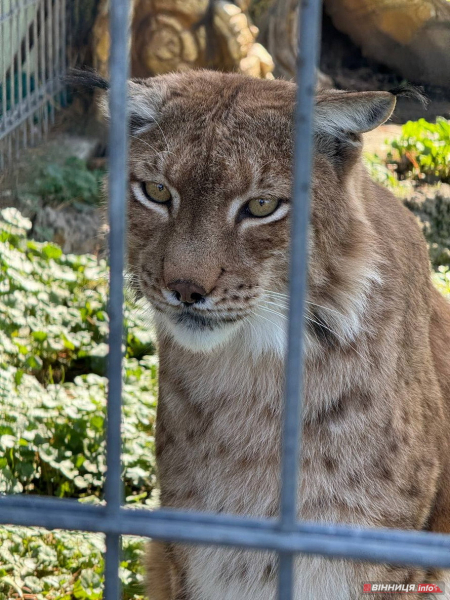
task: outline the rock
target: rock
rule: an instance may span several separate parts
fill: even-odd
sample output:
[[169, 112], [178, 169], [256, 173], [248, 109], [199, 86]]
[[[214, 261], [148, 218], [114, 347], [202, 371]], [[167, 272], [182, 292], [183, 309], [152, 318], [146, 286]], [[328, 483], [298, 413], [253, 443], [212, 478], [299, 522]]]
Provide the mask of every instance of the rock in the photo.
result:
[[[248, 13], [250, 0], [239, 0], [234, 3], [223, 0], [216, 0], [212, 4], [207, 0], [132, 0], [130, 7], [131, 34], [131, 73], [133, 77], [145, 77], [193, 68], [211, 68], [239, 72], [261, 78], [272, 78], [273, 62], [267, 52], [263, 51], [255, 41], [259, 31], [252, 23]], [[108, 0], [100, 0], [97, 18], [93, 30], [94, 66], [103, 76], [107, 76], [110, 43], [108, 27], [108, 16], [109, 4]]]
[[325, 0], [324, 5], [336, 28], [349, 36], [355, 44], [361, 48], [363, 55], [389, 67], [409, 81], [425, 83], [450, 88], [450, 3], [445, 0]]
[[82, 254], [87, 253], [98, 255], [104, 245], [104, 237], [102, 233], [102, 227], [104, 220], [102, 209], [90, 207], [86, 207], [82, 212], [72, 207], [52, 208], [54, 207], [46, 206], [37, 212], [34, 218], [31, 234], [33, 238], [39, 241], [52, 241], [60, 246], [64, 253]]

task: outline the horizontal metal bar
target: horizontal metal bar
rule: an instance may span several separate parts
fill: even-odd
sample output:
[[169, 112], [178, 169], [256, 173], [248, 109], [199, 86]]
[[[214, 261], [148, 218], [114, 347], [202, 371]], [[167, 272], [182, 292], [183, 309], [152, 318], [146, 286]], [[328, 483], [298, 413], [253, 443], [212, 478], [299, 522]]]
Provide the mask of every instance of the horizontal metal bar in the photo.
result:
[[110, 515], [105, 506], [84, 505], [72, 500], [60, 500], [49, 498], [8, 496], [0, 498], [0, 523], [27, 526], [37, 526], [52, 529], [80, 530], [95, 532], [142, 536], [188, 543], [235, 546], [253, 549], [312, 554], [375, 562], [414, 565], [427, 567], [450, 568], [450, 536], [435, 533], [379, 529], [366, 529], [341, 525], [332, 525], [309, 523], [299, 523], [290, 531], [281, 531], [276, 519], [252, 519], [234, 516], [164, 510], [151, 511], [121, 508], [117, 517]]

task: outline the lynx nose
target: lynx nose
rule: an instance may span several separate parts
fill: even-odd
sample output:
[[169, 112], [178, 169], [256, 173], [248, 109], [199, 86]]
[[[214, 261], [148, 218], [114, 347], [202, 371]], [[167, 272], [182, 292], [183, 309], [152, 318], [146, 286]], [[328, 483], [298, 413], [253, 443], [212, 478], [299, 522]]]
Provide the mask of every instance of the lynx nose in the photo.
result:
[[184, 280], [178, 280], [172, 282], [168, 284], [168, 288], [173, 291], [177, 299], [185, 304], [192, 304], [201, 302], [207, 294], [206, 290], [202, 287], [192, 282]]

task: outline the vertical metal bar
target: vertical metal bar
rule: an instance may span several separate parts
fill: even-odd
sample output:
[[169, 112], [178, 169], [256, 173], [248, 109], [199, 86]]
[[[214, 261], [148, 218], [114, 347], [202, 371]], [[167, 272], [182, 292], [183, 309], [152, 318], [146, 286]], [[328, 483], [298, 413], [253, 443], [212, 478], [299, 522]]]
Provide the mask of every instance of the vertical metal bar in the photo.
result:
[[[1, 104], [2, 117], [1, 122], [1, 130], [4, 131], [6, 130], [6, 121], [7, 107], [6, 96], [7, 92], [6, 81], [6, 72], [7, 68], [6, 61], [6, 21], [2, 21], [0, 25], [1, 54], [1, 87], [2, 91]], [[5, 13], [5, 0], [0, 0], [0, 14], [3, 16]]]
[[[33, 64], [34, 72], [34, 89], [32, 94], [33, 104], [35, 107], [39, 99], [40, 74], [39, 69], [40, 62], [39, 59], [39, 48], [38, 27], [39, 11], [40, 9], [39, 4], [36, 4], [33, 22], [33, 32], [34, 66]], [[39, 122], [39, 111], [34, 113], [33, 118], [33, 136], [35, 131], [39, 140], [41, 137], [41, 126]]]
[[[9, 70], [10, 78], [10, 105], [9, 116], [12, 121], [14, 119], [15, 103], [15, 90], [16, 90], [14, 58], [15, 51], [14, 44], [14, 11], [13, 7], [12, 0], [10, 0], [11, 15], [9, 24], [10, 46], [10, 60], [11, 62]], [[17, 137], [12, 135], [12, 139], [15, 143], [16, 155], [18, 151], [17, 146]]]
[[126, 111], [128, 64], [127, 28], [128, 16], [128, 2], [123, 0], [113, 0], [111, 4], [110, 23], [112, 43], [111, 47], [110, 66], [111, 86], [109, 99], [110, 117], [109, 150], [109, 218], [110, 232], [109, 236], [110, 282], [109, 313], [110, 321], [108, 375], [109, 382], [108, 399], [108, 428], [107, 432], [108, 472], [105, 487], [105, 495], [110, 508], [119, 509], [121, 501], [118, 491], [121, 487], [121, 471], [120, 464], [121, 452], [120, 441], [121, 419], [122, 360], [123, 326], [123, 281], [125, 234], [125, 203], [127, 187], [127, 115]]
[[[19, 109], [17, 115], [18, 119], [26, 109], [24, 93], [22, 66], [25, 62], [25, 53], [22, 53], [22, 41], [25, 47], [26, 30], [22, 34], [22, 29], [25, 19], [25, 13], [26, 9], [23, 0], [18, 3], [17, 28], [17, 39], [18, 47], [17, 54], [18, 76], [18, 94], [19, 104], [18, 102]], [[20, 126], [20, 129], [22, 133], [22, 148], [27, 147], [27, 122], [23, 121]]]
[[[122, 487], [121, 476], [121, 407], [122, 373], [123, 311], [123, 273], [124, 265], [127, 176], [127, 134], [128, 126], [127, 113], [128, 43], [128, 0], [111, 0], [110, 9], [110, 29], [111, 43], [110, 58], [110, 71], [111, 85], [109, 98], [110, 120], [109, 147], [109, 223], [110, 227], [109, 242], [110, 276], [109, 319], [110, 320], [108, 374], [109, 385], [108, 394], [107, 447], [107, 473], [105, 487], [105, 494], [108, 510], [113, 514], [118, 514], [121, 502]], [[105, 600], [118, 600], [120, 595], [119, 566], [120, 538], [116, 535], [108, 535], [105, 562]]]
[[106, 534], [106, 549], [105, 560], [104, 579], [105, 583], [104, 600], [119, 600], [121, 596], [121, 585], [119, 577], [119, 570], [121, 550], [121, 539], [119, 535], [113, 534]]
[[11, 134], [7, 136], [7, 142], [8, 152], [7, 157], [8, 155], [7, 161], [8, 165], [10, 165], [12, 161], [12, 155], [13, 147], [12, 134]]
[[68, 28], [67, 41], [67, 46], [69, 50], [69, 68], [75, 67], [76, 63], [74, 47], [74, 31], [77, 27], [78, 23], [78, 18], [79, 0], [73, 0], [69, 7], [67, 24]]
[[19, 91], [18, 100], [19, 105], [22, 99], [21, 92], [23, 91], [22, 78], [20, 77], [21, 73], [22, 59], [22, 47], [21, 40], [22, 42], [21, 22], [23, 18], [24, 8], [24, 0], [17, 0], [16, 12], [17, 16], [16, 18], [17, 46], [17, 51], [16, 55], [17, 57], [18, 93]]
[[[15, 11], [15, 23], [12, 21], [12, 36], [16, 37], [17, 47], [13, 63], [15, 74], [14, 76], [17, 96], [17, 101], [15, 101], [14, 112], [12, 116], [15, 121], [19, 119], [21, 114], [21, 101], [22, 83], [20, 75], [20, 41], [18, 33], [19, 29], [20, 13], [20, 1], [17, 7], [14, 7]], [[20, 123], [15, 132], [16, 159], [20, 159], [21, 139], [21, 127]], [[14, 31], [14, 26], [15, 28], [15, 34]]]
[[31, 114], [31, 78], [30, 57], [31, 53], [30, 42], [30, 30], [29, 15], [31, 12], [28, 7], [24, 9], [24, 17], [26, 29], [25, 38], [25, 89], [26, 99], [25, 106], [30, 115], [28, 119], [29, 134], [32, 145], [34, 141], [33, 122], [33, 118]]
[[[70, 47], [68, 43], [66, 30], [68, 15], [67, 13], [66, 0], [62, 0], [62, 5], [61, 10], [62, 16], [62, 20], [61, 24], [62, 30], [61, 36], [62, 40], [62, 77], [65, 78], [67, 72], [68, 54], [70, 51]], [[67, 106], [67, 89], [65, 85], [62, 94], [62, 102], [63, 106]]]
[[46, 90], [48, 94], [49, 100], [48, 107], [50, 122], [53, 126], [55, 117], [54, 95], [55, 75], [54, 50], [53, 45], [54, 42], [53, 35], [54, 14], [53, 5], [52, 0], [45, 0], [47, 17], [46, 21], [47, 41], [46, 48], [47, 46], [47, 64], [48, 82], [46, 86]]
[[279, 580], [278, 591], [278, 600], [289, 600], [294, 597], [294, 588], [295, 584], [294, 577], [294, 555], [291, 553], [283, 553], [279, 552], [279, 569], [278, 576]]
[[[5, 128], [7, 128], [9, 120], [11, 120], [14, 94], [13, 68], [11, 63], [9, 66], [9, 109], [8, 106], [8, 94], [7, 98], [5, 118]], [[12, 41], [12, 21], [11, 18], [5, 21], [5, 40], [6, 38], [6, 31], [9, 36], [10, 62], [13, 54]], [[7, 135], [7, 164], [11, 166], [13, 153], [13, 136], [10, 134]], [[12, 8], [12, 4], [11, 0], [6, 0], [7, 9], [5, 10], [11, 12]], [[6, 88], [8, 92], [8, 73], [6, 73]], [[6, 68], [8, 69], [8, 64]]]
[[[40, 100], [42, 92], [41, 89], [43, 84], [44, 74], [42, 63], [42, 37], [41, 33], [43, 16], [42, 15], [43, 10], [42, 5], [42, 0], [38, 0], [35, 24], [35, 32], [36, 64], [37, 69], [36, 72], [35, 96], [37, 104]], [[43, 111], [42, 107], [36, 112], [36, 122], [38, 131], [39, 139], [42, 140], [43, 134]]]
[[[11, 17], [11, 40], [12, 44], [11, 59], [11, 72], [12, 80], [14, 83], [14, 94], [12, 94], [11, 103], [11, 118], [14, 123], [20, 110], [20, 100], [18, 86], [19, 82], [18, 71], [18, 66], [19, 62], [18, 57], [18, 52], [16, 55], [15, 41], [17, 38], [17, 30], [18, 12], [14, 9], [18, 8], [11, 2], [12, 6]], [[20, 137], [16, 128], [14, 135], [15, 159], [19, 159], [19, 141]]]
[[[296, 126], [291, 225], [291, 250], [290, 259], [288, 349], [286, 364], [286, 395], [283, 430], [281, 497], [280, 508], [280, 530], [287, 531], [292, 529], [297, 519], [297, 498], [300, 464], [303, 369], [304, 311], [307, 281], [307, 242], [309, 218], [310, 190], [310, 181], [312, 164], [313, 118], [314, 96], [319, 45], [321, 9], [321, 0], [302, 0], [299, 17], [299, 46], [297, 62], [297, 82], [298, 86], [295, 119]], [[294, 577], [294, 556], [290, 553], [280, 553], [279, 562], [279, 600], [289, 600], [293, 599]]]
[[[7, 84], [6, 73], [7, 69], [6, 56], [6, 34], [7, 28], [6, 21], [3, 20], [0, 27], [1, 55], [2, 55], [1, 82], [2, 92], [1, 105], [2, 117], [0, 121], [0, 134], [5, 132], [7, 125]], [[2, 169], [8, 165], [8, 139], [4, 138], [2, 142]], [[2, 16], [6, 14], [5, 1], [7, 0], [0, 0], [0, 8]]]
[[[54, 64], [55, 78], [61, 78], [62, 73], [61, 66], [61, 27], [60, 4], [60, 0], [55, 0], [54, 7], [54, 45], [55, 49], [54, 56]], [[55, 103], [55, 108], [60, 108], [61, 104], [61, 94], [57, 91], [57, 96], [52, 99]], [[55, 86], [58, 90], [57, 80], [55, 79]]]
[[[45, 4], [45, 0], [41, 0], [40, 5], [40, 55], [41, 77], [39, 95], [46, 99], [47, 97], [47, 83], [48, 75], [46, 55], [46, 25]], [[46, 135], [48, 131], [48, 109], [47, 102], [42, 103], [42, 130], [44, 135]]]
[[[8, 125], [8, 122], [11, 118], [14, 92], [12, 79], [13, 70], [12, 65], [9, 65], [9, 109], [8, 106], [8, 93], [7, 96], [5, 119], [5, 129]], [[6, 38], [6, 32], [8, 32], [9, 38], [10, 58], [13, 52], [12, 47], [12, 24], [11, 20], [5, 20], [5, 40]], [[13, 140], [12, 135], [7, 135], [8, 156], [7, 160], [9, 165], [11, 165], [13, 149]], [[7, 12], [12, 10], [11, 0], [7, 1]], [[5, 83], [6, 81], [6, 91], [8, 92], [8, 74], [6, 74]]]

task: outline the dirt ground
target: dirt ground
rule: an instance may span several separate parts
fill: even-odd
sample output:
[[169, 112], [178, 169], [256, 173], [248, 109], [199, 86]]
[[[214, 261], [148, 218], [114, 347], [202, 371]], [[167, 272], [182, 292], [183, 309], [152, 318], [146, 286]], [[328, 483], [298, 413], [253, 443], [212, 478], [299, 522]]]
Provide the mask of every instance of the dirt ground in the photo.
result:
[[391, 142], [401, 136], [401, 125], [391, 123], [383, 125], [372, 131], [364, 134], [364, 151], [372, 154], [376, 154], [381, 158], [385, 158], [387, 154], [388, 146], [385, 142]]

